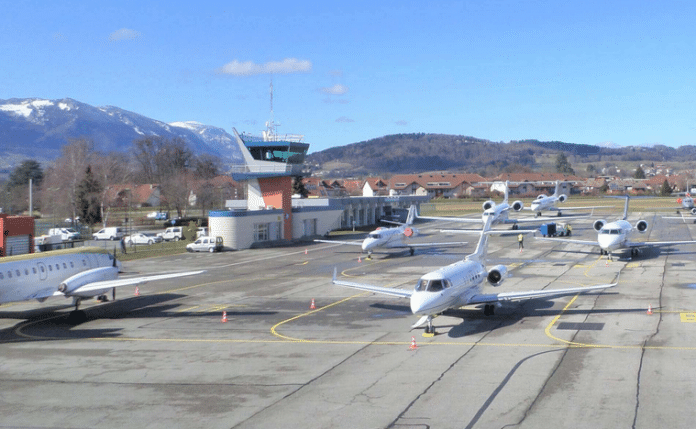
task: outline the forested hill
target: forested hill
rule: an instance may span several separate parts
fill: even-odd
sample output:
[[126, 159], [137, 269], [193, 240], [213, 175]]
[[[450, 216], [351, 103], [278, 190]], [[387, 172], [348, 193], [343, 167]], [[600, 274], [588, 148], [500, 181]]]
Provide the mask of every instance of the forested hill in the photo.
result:
[[542, 142], [535, 140], [524, 140], [507, 143], [500, 143], [467, 136], [417, 133], [390, 135], [366, 141], [328, 149], [308, 155], [307, 159], [309, 163], [320, 165], [324, 170], [338, 169], [345, 173], [359, 174], [370, 173], [409, 173], [439, 170], [459, 170], [483, 174], [490, 170], [499, 170], [512, 165], [518, 165], [534, 168], [539, 166], [540, 159], [563, 152], [574, 162], [635, 161], [651, 160], [655, 162], [685, 159], [692, 160], [696, 159], [696, 146], [683, 146], [677, 149], [665, 146], [641, 147], [607, 148], [591, 145], [556, 142]]

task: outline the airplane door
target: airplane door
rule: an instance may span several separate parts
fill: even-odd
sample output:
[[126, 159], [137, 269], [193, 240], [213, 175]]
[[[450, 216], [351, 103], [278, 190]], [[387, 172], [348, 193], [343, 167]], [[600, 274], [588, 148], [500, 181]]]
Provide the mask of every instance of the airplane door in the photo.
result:
[[44, 263], [40, 262], [37, 263], [37, 268], [39, 271], [40, 280], [43, 281], [47, 279], [47, 269]]

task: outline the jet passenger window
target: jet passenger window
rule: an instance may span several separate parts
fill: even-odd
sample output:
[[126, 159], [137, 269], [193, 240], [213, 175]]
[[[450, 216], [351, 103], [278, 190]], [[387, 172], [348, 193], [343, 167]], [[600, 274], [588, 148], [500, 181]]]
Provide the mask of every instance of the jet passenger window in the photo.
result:
[[7, 272], [8, 278], [12, 278], [12, 274], [11, 271], [9, 271]]
[[29, 273], [28, 269], [24, 268], [26, 269], [23, 271], [25, 271], [25, 275], [29, 275]]
[[17, 269], [16, 272], [16, 276], [20, 277], [19, 276], [21, 275], [20, 270]]
[[63, 268], [66, 269], [67, 269], [67, 267], [66, 263], [63, 263]]
[[37, 274], [37, 271], [35, 267], [33, 267], [32, 270], [34, 274]]
[[0, 275], [0, 280], [4, 279], [4, 276], [1, 272]]

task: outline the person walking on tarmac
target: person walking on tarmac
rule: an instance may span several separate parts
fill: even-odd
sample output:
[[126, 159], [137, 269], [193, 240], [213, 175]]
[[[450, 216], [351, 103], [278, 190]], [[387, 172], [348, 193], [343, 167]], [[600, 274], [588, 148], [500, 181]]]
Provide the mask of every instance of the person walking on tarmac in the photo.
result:
[[523, 243], [524, 235], [520, 233], [518, 236], [518, 243], [519, 251], [522, 252], [523, 247], [524, 249]]

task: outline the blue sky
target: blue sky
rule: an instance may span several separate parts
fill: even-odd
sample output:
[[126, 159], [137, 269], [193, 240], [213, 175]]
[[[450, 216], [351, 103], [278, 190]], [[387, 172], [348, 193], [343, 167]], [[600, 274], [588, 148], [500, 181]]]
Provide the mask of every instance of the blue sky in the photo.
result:
[[51, 99], [70, 98], [97, 106], [112, 105], [166, 122], [193, 120], [231, 130], [259, 133], [270, 116], [269, 85], [273, 78], [275, 121], [280, 123], [279, 132], [304, 134], [312, 152], [397, 133], [421, 132], [468, 135], [498, 141], [532, 139], [594, 144], [609, 142], [621, 145], [663, 144], [673, 146], [696, 144], [696, 2], [686, 1], [449, 1], [251, 2], [212, 2], [143, 1], [91, 2], [59, 1], [1, 1], [0, 30], [0, 99], [34, 97]]

